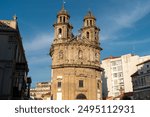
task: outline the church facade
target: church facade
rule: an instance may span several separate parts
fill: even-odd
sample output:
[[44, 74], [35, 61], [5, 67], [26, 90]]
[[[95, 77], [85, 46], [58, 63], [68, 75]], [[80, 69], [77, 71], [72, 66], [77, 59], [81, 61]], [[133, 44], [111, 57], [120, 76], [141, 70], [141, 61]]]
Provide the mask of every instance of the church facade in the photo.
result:
[[72, 31], [73, 27], [70, 23], [69, 21], [70, 17], [69, 13], [62, 6], [62, 9], [58, 12], [57, 16], [57, 20], [55, 24], [53, 25], [54, 27], [54, 39], [50, 49], [50, 55], [52, 59], [51, 74], [52, 78], [51, 91], [51, 98], [54, 100], [87, 100], [97, 100], [102, 99], [102, 90], [101, 73], [102, 69], [100, 66], [100, 52], [102, 49], [100, 46], [99, 33], [100, 29], [96, 26], [96, 19], [93, 14], [89, 11], [83, 20], [83, 26], [80, 30], [80, 34], [76, 36], [73, 35]]

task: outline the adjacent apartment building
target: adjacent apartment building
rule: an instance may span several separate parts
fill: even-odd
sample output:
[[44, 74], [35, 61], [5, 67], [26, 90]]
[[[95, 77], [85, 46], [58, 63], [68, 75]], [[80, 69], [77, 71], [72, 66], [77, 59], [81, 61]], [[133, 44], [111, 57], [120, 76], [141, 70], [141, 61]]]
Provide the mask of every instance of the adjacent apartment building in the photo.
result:
[[149, 56], [145, 56], [141, 57], [137, 55], [127, 54], [126, 55], [118, 56], [120, 57], [115, 57], [111, 56], [102, 60], [102, 64], [101, 65], [104, 70], [102, 77], [103, 97], [104, 98], [109, 98], [113, 99], [124, 93], [134, 92], [133, 91], [132, 80], [131, 75], [137, 71], [137, 67], [136, 65], [146, 60], [150, 59], [150, 54]]
[[19, 30], [16, 16], [14, 16], [12, 20], [0, 20], [0, 99], [24, 99], [25, 97], [29, 97], [29, 89], [26, 87], [30, 87], [31, 79], [32, 78], [27, 77], [29, 71], [27, 62], [23, 46], [21, 36]]
[[135, 100], [150, 100], [150, 59], [148, 60], [143, 62], [137, 65], [138, 70], [132, 75], [133, 91], [133, 96]]

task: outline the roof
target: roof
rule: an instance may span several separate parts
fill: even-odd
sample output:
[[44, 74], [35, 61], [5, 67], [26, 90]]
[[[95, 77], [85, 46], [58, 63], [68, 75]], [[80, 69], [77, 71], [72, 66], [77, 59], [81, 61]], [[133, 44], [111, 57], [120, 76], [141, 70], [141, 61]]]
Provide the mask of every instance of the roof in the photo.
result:
[[143, 62], [136, 65], [137, 66], [148, 63], [149, 61], [150, 63], [150, 59], [148, 60], [147, 60]]
[[134, 77], [139, 75], [137, 70], [135, 73], [130, 76], [133, 77]]
[[66, 16], [70, 17], [68, 12], [67, 11], [66, 9], [65, 11], [64, 5], [63, 5], [61, 10], [58, 12], [57, 16], [58, 18], [58, 15], [68, 15]]
[[8, 21], [0, 20], [0, 30], [7, 31], [11, 31], [15, 30], [15, 29], [8, 25], [12, 22], [10, 21]]
[[93, 15], [91, 11], [88, 11], [87, 15], [83, 18], [86, 19], [87, 19], [91, 18], [96, 20], [95, 16]]
[[120, 56], [116, 57], [118, 56], [114, 57], [116, 56], [109, 56], [109, 57], [102, 59], [104, 60], [113, 59], [120, 58]]

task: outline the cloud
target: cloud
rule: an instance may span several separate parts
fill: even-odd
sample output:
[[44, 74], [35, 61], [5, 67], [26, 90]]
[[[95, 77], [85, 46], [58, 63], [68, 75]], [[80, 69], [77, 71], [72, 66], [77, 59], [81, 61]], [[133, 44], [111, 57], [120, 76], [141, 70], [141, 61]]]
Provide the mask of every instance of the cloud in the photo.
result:
[[52, 34], [42, 33], [41, 34], [37, 34], [37, 35], [29, 39], [29, 40], [33, 40], [30, 42], [25, 42], [24, 45], [26, 51], [27, 59], [29, 67], [29, 74], [32, 78], [33, 81], [32, 84], [34, 87], [37, 81], [39, 82], [40, 80], [40, 82], [45, 81], [49, 81], [50, 79], [50, 69], [51, 59], [48, 53], [49, 53], [49, 51], [51, 44], [53, 40], [52, 36], [50, 35]]
[[37, 66], [39, 63], [39, 65], [47, 63], [51, 62], [50, 61], [50, 57], [48, 53], [49, 53], [49, 49], [51, 45], [52, 41], [53, 40], [51, 35], [50, 34], [42, 33], [40, 34], [38, 34], [34, 37], [31, 38], [33, 39], [29, 39], [33, 41], [29, 42], [25, 42], [24, 45], [26, 51], [27, 59], [28, 62], [30, 67]]
[[150, 43], [150, 38], [145, 39], [140, 40], [136, 40], [128, 41], [130, 40], [124, 41], [116, 41], [109, 44], [111, 45], [121, 45], [119, 46], [127, 45], [131, 45], [144, 44]]
[[143, 3], [143, 4], [138, 2], [136, 5], [131, 8], [130, 7], [128, 11], [127, 8], [124, 12], [123, 10], [123, 13], [117, 15], [119, 16], [113, 20], [117, 23], [115, 24], [117, 24], [121, 27], [119, 28], [124, 28], [129, 27], [129, 28], [133, 26], [133, 24], [144, 17], [149, 13], [150, 13], [150, 5], [147, 3]]
[[[117, 8], [114, 6], [113, 6], [104, 13], [108, 15], [104, 15], [102, 22], [98, 22], [101, 24], [102, 24], [102, 35], [101, 39], [103, 40], [112, 39], [118, 39], [121, 35], [120, 31], [121, 31], [126, 28], [133, 28], [136, 22], [140, 20], [150, 13], [150, 1], [146, 2], [142, 2], [136, 1], [132, 2], [131, 1], [123, 3], [126, 5], [119, 5], [122, 7]], [[131, 2], [132, 4], [128, 3]], [[113, 9], [112, 11], [110, 10]]]
[[26, 42], [25, 44], [25, 48], [27, 52], [31, 52], [36, 51], [50, 47], [50, 46], [52, 42], [52, 38], [50, 34], [46, 34], [42, 33], [43, 34], [38, 34], [37, 36], [33, 37], [32, 41], [30, 42]]

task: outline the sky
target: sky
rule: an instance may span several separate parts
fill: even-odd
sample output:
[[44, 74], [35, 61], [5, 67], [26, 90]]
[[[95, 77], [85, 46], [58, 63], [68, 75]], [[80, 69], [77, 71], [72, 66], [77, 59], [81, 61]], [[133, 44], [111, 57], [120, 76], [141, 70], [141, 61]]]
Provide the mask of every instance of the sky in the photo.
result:
[[[97, 26], [101, 29], [100, 34], [100, 42], [103, 49], [101, 52], [101, 60], [107, 57], [112, 56], [119, 56], [130, 53], [135, 54], [141, 56], [150, 55], [150, 0], [65, 0], [65, 9], [69, 12], [70, 16], [70, 22], [73, 26], [73, 32], [76, 36], [78, 34], [78, 30], [83, 26], [83, 19], [89, 10], [93, 13], [97, 20], [96, 21]], [[32, 79], [32, 87], [36, 87], [35, 86], [37, 82], [45, 82], [50, 81], [51, 77], [51, 59], [49, 55], [49, 50], [52, 43], [53, 42], [54, 32], [53, 24], [55, 23], [57, 13], [62, 9], [63, 0], [0, 0], [0, 19], [6, 19], [11, 20], [15, 14], [18, 18], [18, 23], [20, 31], [22, 38], [23, 44], [29, 67], [29, 75]]]

